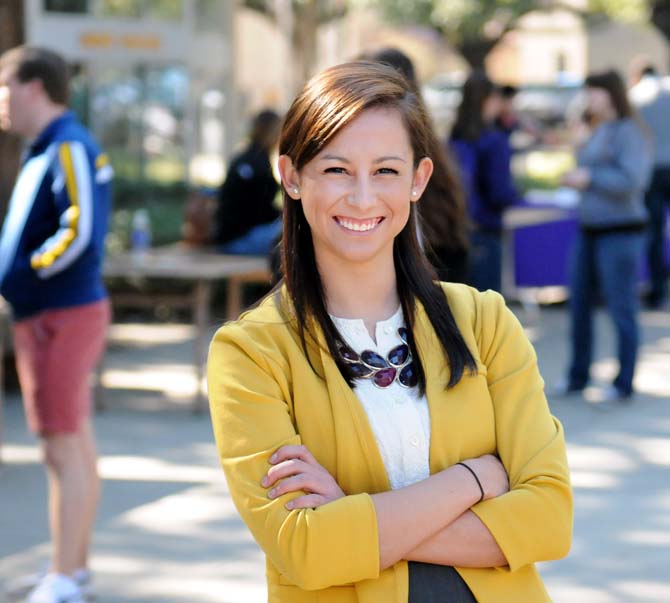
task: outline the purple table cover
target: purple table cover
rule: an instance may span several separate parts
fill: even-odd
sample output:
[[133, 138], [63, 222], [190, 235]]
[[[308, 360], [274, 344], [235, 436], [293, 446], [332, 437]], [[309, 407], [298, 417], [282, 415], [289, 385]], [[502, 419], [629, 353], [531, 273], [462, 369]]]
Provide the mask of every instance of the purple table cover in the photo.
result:
[[[569, 282], [569, 268], [572, 245], [578, 230], [577, 214], [575, 210], [568, 210], [568, 216], [564, 219], [555, 220], [530, 226], [516, 227], [512, 233], [514, 280], [516, 287], [568, 286]], [[645, 252], [640, 263], [640, 280], [645, 281], [649, 278]], [[670, 237], [666, 237], [665, 246], [665, 265], [670, 269]], [[523, 203], [522, 207], [545, 208], [552, 211], [556, 206], [531, 203]]]

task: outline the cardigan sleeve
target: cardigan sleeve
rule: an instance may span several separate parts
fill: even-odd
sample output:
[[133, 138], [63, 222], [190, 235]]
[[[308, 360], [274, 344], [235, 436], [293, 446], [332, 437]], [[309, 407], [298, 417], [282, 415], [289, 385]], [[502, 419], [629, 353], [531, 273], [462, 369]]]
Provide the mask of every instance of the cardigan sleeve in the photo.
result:
[[[291, 492], [272, 501], [267, 495], [268, 490], [261, 486], [261, 480], [270, 467], [269, 458], [276, 449], [285, 444], [301, 444], [301, 439], [294, 426], [285, 373], [271, 357], [271, 350], [265, 349], [239, 324], [231, 323], [218, 330], [211, 345], [208, 362], [208, 386], [213, 427], [220, 459], [234, 504], [256, 540], [274, 566], [290, 581], [306, 591], [379, 577], [379, 556], [376, 514], [371, 497], [364, 493], [344, 497], [315, 509], [286, 510], [285, 503], [300, 494]], [[267, 330], [262, 337], [268, 339]]]
[[551, 416], [544, 393], [544, 383], [538, 371], [536, 355], [519, 322], [507, 307], [499, 294], [489, 291], [479, 296], [478, 323], [475, 327], [482, 361], [487, 368], [487, 381], [494, 409], [497, 452], [510, 478], [510, 491], [502, 496], [484, 501], [471, 509], [487, 527], [506, 556], [511, 572], [529, 563], [563, 557], [568, 553], [571, 544], [573, 516], [572, 497], [562, 425]]

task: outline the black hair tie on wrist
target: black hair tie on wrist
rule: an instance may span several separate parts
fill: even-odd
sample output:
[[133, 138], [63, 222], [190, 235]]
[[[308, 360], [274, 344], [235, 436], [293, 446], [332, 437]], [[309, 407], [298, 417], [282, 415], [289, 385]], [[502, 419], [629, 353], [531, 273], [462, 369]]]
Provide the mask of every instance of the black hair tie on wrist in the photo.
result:
[[479, 500], [476, 502], [478, 503], [484, 500], [485, 495], [484, 490], [480, 481], [477, 475], [473, 469], [463, 462], [455, 463], [464, 467], [471, 473], [475, 480], [480, 490], [481, 495]]

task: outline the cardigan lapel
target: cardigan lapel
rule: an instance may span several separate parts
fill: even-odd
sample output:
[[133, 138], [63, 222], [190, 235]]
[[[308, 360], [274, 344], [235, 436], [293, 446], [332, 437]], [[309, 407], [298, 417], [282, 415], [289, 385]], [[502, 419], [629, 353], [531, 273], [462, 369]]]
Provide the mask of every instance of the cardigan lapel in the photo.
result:
[[[330, 403], [331, 417], [325, 416], [321, 410], [321, 416], [315, 417], [316, 421], [332, 421], [336, 457], [332, 466], [337, 483], [348, 494], [367, 492], [371, 494], [390, 490], [390, 484], [377, 442], [364, 409], [353, 390], [346, 383], [328, 349], [324, 335], [316, 320], [312, 320], [310, 327], [306, 332], [307, 352], [312, 365], [324, 381]], [[289, 321], [293, 326], [297, 342], [297, 329], [294, 317], [289, 314]], [[281, 290], [281, 295], [287, 297], [285, 284]], [[285, 300], [286, 308], [291, 306]]]
[[429, 409], [431, 427], [430, 431], [431, 435], [429, 451], [429, 465], [431, 475], [443, 469], [450, 464], [448, 461], [453, 454], [447, 428], [450, 423], [449, 417], [450, 411], [450, 400], [447, 396], [446, 384], [449, 378], [449, 370], [441, 343], [436, 334], [422, 304], [417, 301], [415, 320], [415, 339], [426, 377], [426, 393]]
[[346, 493], [363, 492], [376, 493], [390, 490], [390, 484], [376, 440], [364, 409], [353, 390], [348, 386], [326, 346], [324, 336], [319, 331], [319, 346], [324, 376], [331, 404], [337, 451], [337, 481]]
[[[496, 445], [494, 413], [486, 378], [486, 369], [478, 361], [478, 370], [473, 374], [465, 373], [456, 386], [447, 390], [446, 385], [449, 378], [449, 368], [440, 342], [423, 307], [417, 304], [416, 325], [416, 339], [426, 375], [426, 394], [428, 400], [431, 424], [431, 437], [429, 453], [429, 461], [430, 473], [433, 474], [464, 459], [495, 451]], [[462, 332], [467, 341], [467, 332]], [[474, 357], [478, 358], [477, 349]], [[462, 437], [467, 433], [469, 437]]]

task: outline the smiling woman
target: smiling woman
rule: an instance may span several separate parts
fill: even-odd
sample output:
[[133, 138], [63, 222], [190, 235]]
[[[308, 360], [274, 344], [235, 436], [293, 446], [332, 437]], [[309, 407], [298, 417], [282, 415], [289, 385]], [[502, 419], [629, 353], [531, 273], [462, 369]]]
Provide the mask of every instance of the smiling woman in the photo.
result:
[[409, 221], [410, 202], [416, 202], [423, 191], [432, 172], [432, 161], [424, 156], [414, 165], [412, 147], [399, 112], [391, 108], [371, 108], [364, 111], [339, 132], [327, 146], [300, 170], [295, 168], [290, 157], [284, 153], [279, 159], [280, 172], [292, 199], [301, 203], [303, 213], [311, 231], [317, 263], [322, 273], [334, 274], [337, 269], [353, 274], [370, 262], [380, 262], [384, 272], [393, 271], [393, 245], [395, 238]]
[[479, 292], [461, 285], [439, 283], [419, 244], [416, 208], [433, 171], [429, 150], [435, 146], [422, 100], [394, 69], [377, 63], [355, 62], [330, 68], [313, 78], [289, 108], [280, 139], [280, 170], [284, 194], [283, 281], [259, 306], [218, 331], [211, 346], [208, 375], [212, 419], [221, 461], [238, 510], [267, 556], [269, 601], [408, 602], [504, 603], [550, 601], [532, 563], [565, 555], [570, 545], [572, 508], [562, 427], [549, 413], [532, 347], [499, 295]]

